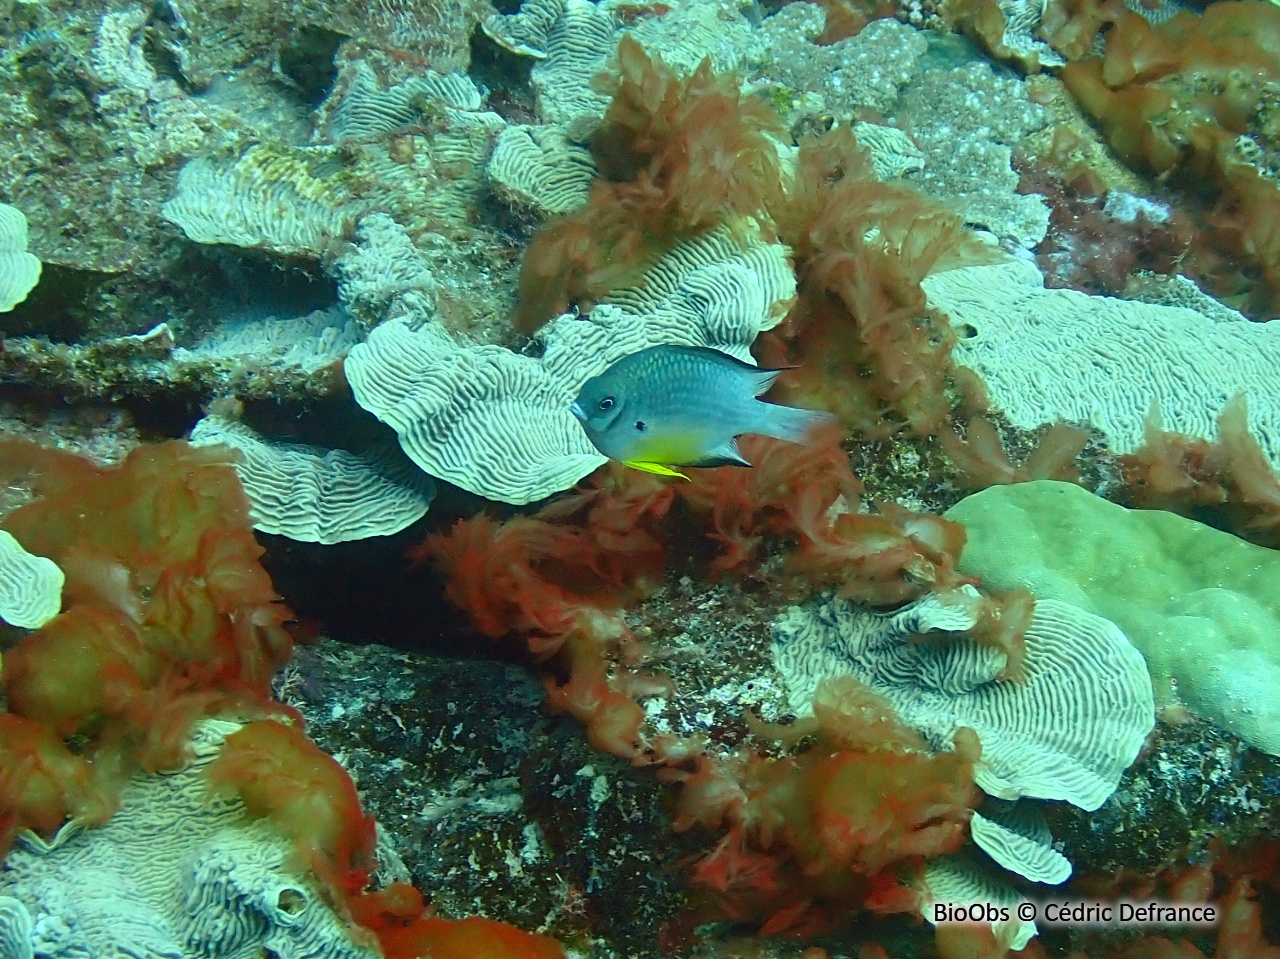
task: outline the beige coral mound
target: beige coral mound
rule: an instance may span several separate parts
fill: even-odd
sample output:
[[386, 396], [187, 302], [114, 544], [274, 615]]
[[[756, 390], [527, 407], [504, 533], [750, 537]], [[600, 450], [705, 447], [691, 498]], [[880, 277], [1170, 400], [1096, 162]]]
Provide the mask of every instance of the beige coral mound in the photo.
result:
[[1274, 466], [1280, 464], [1280, 324], [1223, 319], [1182, 308], [1089, 295], [1066, 289], [1046, 289], [1035, 265], [1020, 259], [996, 265], [961, 268], [932, 275], [921, 283], [931, 305], [947, 313], [959, 336], [954, 359], [981, 374], [992, 401], [1017, 425], [1028, 430], [1056, 420], [1092, 424], [1106, 435], [1116, 453], [1131, 452], [1143, 443], [1145, 414], [1157, 400], [1167, 429], [1207, 439], [1216, 436], [1215, 419], [1225, 400], [1243, 388], [1250, 398], [1250, 423]]

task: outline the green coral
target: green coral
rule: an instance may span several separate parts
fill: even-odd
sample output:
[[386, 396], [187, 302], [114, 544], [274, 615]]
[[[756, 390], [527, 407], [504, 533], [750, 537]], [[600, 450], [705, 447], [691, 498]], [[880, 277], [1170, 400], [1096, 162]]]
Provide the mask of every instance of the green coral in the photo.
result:
[[1280, 754], [1280, 622], [1280, 553], [1253, 545], [1231, 535], [1168, 512], [1128, 510], [1068, 483], [1042, 481], [992, 488], [966, 498], [945, 514], [966, 527], [968, 538], [959, 566], [963, 573], [980, 577], [984, 585], [996, 589], [1028, 588], [1040, 599], [1060, 599], [1115, 621], [1146, 658], [1159, 702], [1180, 702], [1267, 753]]

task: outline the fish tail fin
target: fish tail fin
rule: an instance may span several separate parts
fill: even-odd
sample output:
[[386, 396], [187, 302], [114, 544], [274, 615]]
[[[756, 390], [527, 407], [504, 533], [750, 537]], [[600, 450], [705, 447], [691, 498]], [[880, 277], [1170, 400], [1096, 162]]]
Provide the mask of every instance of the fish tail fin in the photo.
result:
[[758, 424], [752, 432], [796, 443], [806, 443], [812, 439], [813, 434], [825, 426], [833, 425], [838, 421], [834, 415], [825, 411], [811, 410], [765, 403], [760, 403], [763, 408]]

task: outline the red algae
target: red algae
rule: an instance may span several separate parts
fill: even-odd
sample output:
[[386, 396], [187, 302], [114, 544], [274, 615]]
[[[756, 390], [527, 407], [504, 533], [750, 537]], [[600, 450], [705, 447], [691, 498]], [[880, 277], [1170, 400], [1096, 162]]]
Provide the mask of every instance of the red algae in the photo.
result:
[[351, 897], [366, 887], [374, 863], [375, 829], [373, 820], [363, 812], [353, 782], [343, 768], [295, 727], [272, 719], [251, 722], [228, 736], [218, 758], [205, 770], [216, 791], [239, 796], [250, 816], [268, 819], [277, 832], [292, 842], [300, 871], [309, 869], [320, 877], [326, 888]]
[[549, 937], [525, 932], [507, 924], [478, 917], [472, 917], [460, 920], [424, 919], [401, 930], [386, 933], [379, 938], [386, 959], [563, 959], [565, 954], [559, 943]]
[[830, 931], [864, 910], [879, 913], [912, 911], [919, 906], [918, 892], [906, 884], [927, 858], [953, 852], [963, 843], [969, 813], [979, 794], [972, 782], [972, 767], [981, 754], [976, 735], [966, 729], [957, 732], [954, 752], [931, 755], [915, 732], [900, 725], [889, 706], [845, 676], [842, 687], [823, 684], [815, 705], [817, 739], [796, 755], [774, 758], [756, 755], [729, 762], [702, 757], [693, 773], [668, 769], [663, 778], [683, 782], [675, 823], [676, 829], [728, 827], [717, 847], [694, 866], [693, 883], [702, 893], [705, 919], [763, 920], [759, 935], [784, 934], [799, 938]]
[[332, 907], [385, 940], [388, 959], [467, 956], [555, 959], [563, 955], [555, 941], [483, 919], [454, 922], [427, 918], [420, 893], [405, 884], [365, 892], [374, 865], [375, 829], [346, 770], [305, 736], [291, 710], [270, 698], [270, 679], [289, 659], [293, 641], [283, 625], [291, 615], [275, 596], [250, 527], [249, 507], [227, 451], [174, 442], [138, 448], [118, 467], [102, 467], [67, 453], [16, 441], [0, 442], [0, 471], [6, 481], [25, 480], [39, 498], [8, 515], [3, 524], [27, 549], [56, 560], [66, 573], [63, 612], [5, 652], [3, 678], [8, 711], [0, 712], [0, 852], [25, 828], [50, 836], [69, 819], [91, 826], [110, 819], [125, 781], [134, 774], [181, 765], [192, 722], [209, 715], [251, 720], [231, 734], [207, 771], [213, 791], [238, 797], [250, 816], [264, 818], [293, 845], [296, 871], [314, 876]]
[[968, 489], [982, 489], [990, 486], [1049, 479], [1079, 483], [1079, 473], [1075, 466], [1075, 459], [1087, 443], [1088, 435], [1084, 429], [1064, 423], [1056, 423], [1047, 430], [1021, 464], [1015, 466], [1005, 450], [993, 425], [984, 418], [975, 415], [969, 422], [964, 439], [952, 429], [938, 435], [942, 448], [957, 469], [959, 483]]
[[[624, 603], [652, 589], [665, 563], [665, 550], [655, 524], [667, 514], [674, 494], [670, 485], [615, 465], [604, 469], [589, 486], [551, 505], [538, 514], [498, 523], [482, 515], [457, 523], [448, 533], [433, 535], [412, 554], [418, 560], [430, 559], [447, 577], [446, 596], [470, 616], [476, 629], [492, 639], [509, 638], [549, 665], [545, 680], [550, 709], [574, 716], [586, 725], [588, 737], [596, 748], [642, 763], [650, 760], [656, 745], [641, 734], [643, 711], [634, 700], [638, 693], [652, 694], [666, 688], [661, 677], [646, 675], [627, 665], [640, 659], [642, 646], [620, 618]], [[616, 656], [625, 662], [619, 667], [611, 663]]]
[[1280, 480], [1248, 425], [1245, 395], [1237, 394], [1223, 409], [1218, 419], [1218, 436], [1214, 442], [1162, 430], [1158, 406], [1154, 406], [1147, 417], [1143, 445], [1133, 453], [1119, 456], [1120, 473], [1126, 488], [1121, 497], [1126, 506], [1173, 511], [1230, 532], [1256, 544], [1275, 548], [1280, 547]]
[[920, 282], [933, 271], [990, 260], [995, 254], [966, 234], [961, 217], [907, 188], [880, 183], [872, 174], [869, 158], [846, 127], [801, 143], [793, 185], [770, 214], [780, 238], [794, 250], [798, 288], [797, 302], [781, 325], [760, 337], [755, 352], [763, 366], [794, 367], [779, 379], [778, 396], [789, 403], [832, 410], [844, 426], [873, 437], [891, 435], [901, 430], [920, 436], [936, 434], [950, 413], [954, 338], [944, 317], [929, 308]]
[[[0, 755], [0, 814], [12, 832], [28, 827], [47, 833], [69, 815], [100, 822], [111, 814], [119, 788], [133, 772], [180, 765], [190, 724], [199, 717], [227, 711], [266, 713], [285, 709], [270, 703], [269, 679], [291, 654], [292, 640], [283, 627], [291, 613], [280, 604], [258, 559], [262, 552], [249, 529], [248, 504], [226, 453], [175, 442], [139, 448], [117, 467], [99, 467], [77, 456], [19, 441], [4, 441], [0, 450], [6, 480], [26, 478], [39, 498], [11, 513], [2, 525], [30, 550], [55, 560], [67, 575], [62, 613], [5, 652], [3, 683], [9, 707]], [[61, 741], [73, 735], [80, 741], [74, 755]]]
[[531, 240], [521, 266], [516, 327], [529, 333], [574, 304], [585, 311], [608, 292], [640, 281], [646, 269], [681, 240], [704, 234], [722, 225], [740, 230], [740, 220], [762, 209], [779, 182], [779, 161], [770, 135], [782, 135], [780, 121], [763, 101], [741, 94], [735, 78], [713, 74], [708, 59], [687, 79], [680, 78], [656, 56], [649, 56], [632, 37], [624, 36], [618, 47], [618, 76], [608, 84], [614, 97], [590, 146], [600, 172], [583, 207], [544, 226]]
[[[1060, 77], [1086, 113], [1097, 123], [1113, 149], [1127, 164], [1180, 188], [1197, 206], [1197, 229], [1181, 269], [1223, 300], [1258, 320], [1280, 317], [1280, 236], [1276, 227], [1280, 206], [1280, 190], [1239, 147], [1242, 138], [1254, 146], [1275, 140], [1267, 90], [1280, 76], [1280, 8], [1264, 0], [1212, 3], [1201, 16], [1185, 11], [1156, 26], [1111, 0], [1105, 4], [1079, 4], [1092, 10], [1093, 33], [1105, 28], [1105, 55], [1082, 58], [1064, 67]], [[1054, 37], [1055, 19], [1046, 12], [1047, 36]]]

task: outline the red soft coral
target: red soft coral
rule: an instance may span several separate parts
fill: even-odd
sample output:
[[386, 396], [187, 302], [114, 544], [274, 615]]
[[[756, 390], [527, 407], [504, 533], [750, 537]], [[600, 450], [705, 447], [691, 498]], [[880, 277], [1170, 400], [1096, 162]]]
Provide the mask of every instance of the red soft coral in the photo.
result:
[[953, 429], [943, 430], [938, 437], [945, 453], [958, 470], [960, 482], [967, 488], [975, 489], [1045, 479], [1078, 482], [1080, 477], [1073, 463], [1089, 439], [1084, 429], [1064, 423], [1055, 423], [1041, 436], [1035, 448], [1020, 465], [1015, 465], [1007, 454], [993, 425], [981, 416], [970, 418], [964, 439]]
[[752, 469], [719, 469], [692, 471], [691, 482], [678, 487], [679, 496], [709, 521], [709, 536], [725, 546], [725, 553], [711, 562], [711, 571], [739, 570], [754, 557], [765, 533], [810, 537], [828, 524], [828, 512], [839, 503], [844, 510], [858, 507], [862, 486], [850, 470], [848, 456], [841, 445], [841, 431], [832, 428], [814, 436], [811, 443], [801, 445], [754, 435], [741, 439], [742, 454], [753, 463]]
[[794, 249], [799, 297], [784, 323], [757, 341], [757, 354], [764, 366], [797, 368], [779, 378], [781, 396], [805, 406], [832, 409], [845, 426], [883, 437], [903, 427], [920, 436], [937, 432], [949, 412], [948, 386], [953, 365], [950, 354], [954, 339], [946, 320], [928, 307], [920, 282], [934, 270], [981, 261], [992, 255], [966, 236], [961, 218], [907, 188], [883, 184], [874, 177], [868, 157], [845, 126], [801, 144], [792, 186], [770, 212], [780, 237]]
[[1148, 414], [1143, 447], [1119, 458], [1127, 502], [1134, 507], [1174, 511], [1227, 530], [1253, 542], [1274, 548], [1280, 546], [1280, 481], [1260, 445], [1249, 431], [1245, 397], [1240, 393], [1225, 405], [1218, 419], [1218, 436], [1215, 442], [1161, 430], [1158, 406]]
[[331, 891], [344, 897], [357, 895], [367, 883], [374, 865], [375, 825], [372, 818], [363, 812], [354, 784], [342, 766], [295, 727], [272, 719], [249, 723], [227, 737], [221, 753], [205, 771], [218, 791], [240, 797], [250, 815], [267, 819], [278, 832], [292, 841], [300, 870], [313, 870]]

